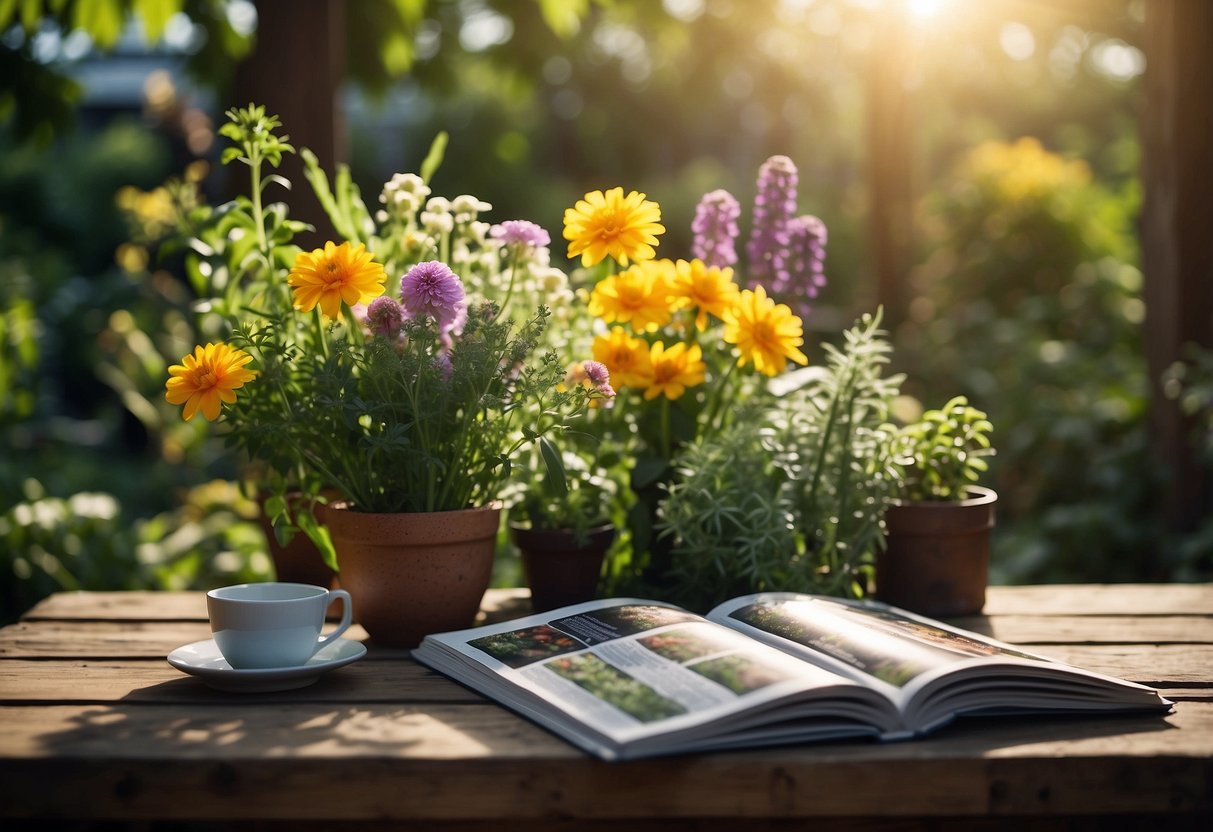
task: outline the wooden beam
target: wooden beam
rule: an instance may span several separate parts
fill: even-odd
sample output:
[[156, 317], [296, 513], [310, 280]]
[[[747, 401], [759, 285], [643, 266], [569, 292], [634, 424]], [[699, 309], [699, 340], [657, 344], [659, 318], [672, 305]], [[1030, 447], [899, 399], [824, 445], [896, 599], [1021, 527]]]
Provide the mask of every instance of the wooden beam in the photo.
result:
[[1144, 201], [1142, 213], [1142, 247], [1146, 314], [1145, 331], [1148, 368], [1153, 383], [1151, 437], [1155, 459], [1167, 469], [1171, 477], [1164, 498], [1163, 519], [1172, 531], [1193, 530], [1211, 509], [1209, 474], [1193, 447], [1193, 423], [1182, 414], [1177, 403], [1162, 395], [1161, 376], [1174, 362], [1182, 360], [1190, 343], [1213, 349], [1213, 187], [1213, 35], [1213, 4], [1205, 0], [1153, 0], [1145, 5], [1146, 97], [1142, 128]]
[[879, 15], [867, 76], [867, 175], [872, 266], [876, 279], [876, 302], [884, 308], [884, 326], [892, 332], [906, 319], [909, 300], [908, 283], [913, 235], [913, 198], [914, 134], [911, 93], [906, 87], [906, 74], [911, 71], [913, 49], [908, 30], [907, 9], [894, 6]]
[[[269, 112], [278, 114], [293, 146], [298, 150], [305, 146], [315, 153], [324, 169], [331, 174], [336, 163], [348, 157], [346, 129], [338, 103], [338, 94], [346, 72], [346, 0], [310, 0], [302, 4], [294, 0], [257, 0], [258, 21], [253, 52], [236, 68], [233, 93], [235, 105], [243, 106], [251, 102], [265, 105]], [[302, 161], [298, 155], [286, 156], [280, 171], [294, 186], [289, 201], [293, 217], [313, 224], [318, 231], [297, 238], [301, 246], [318, 246], [335, 235], [332, 227], [304, 177]], [[274, 191], [275, 202], [284, 198], [282, 191]]]

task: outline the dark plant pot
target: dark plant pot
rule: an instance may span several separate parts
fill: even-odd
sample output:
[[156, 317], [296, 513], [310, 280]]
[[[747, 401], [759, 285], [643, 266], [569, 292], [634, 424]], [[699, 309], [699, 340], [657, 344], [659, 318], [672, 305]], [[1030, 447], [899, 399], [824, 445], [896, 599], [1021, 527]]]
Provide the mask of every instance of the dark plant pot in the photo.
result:
[[615, 527], [608, 523], [590, 530], [588, 539], [580, 546], [572, 530], [552, 530], [524, 528], [510, 523], [510, 538], [521, 552], [523, 565], [532, 596], [532, 604], [535, 611], [545, 611], [594, 599], [605, 556], [613, 541], [616, 533]]
[[[305, 533], [299, 530], [285, 547], [279, 544], [269, 519], [264, 513], [264, 499], [258, 519], [266, 538], [277, 581], [308, 584], [331, 588], [335, 585], [336, 573], [328, 567], [320, 551]], [[296, 491], [287, 495], [293, 511], [298, 510], [303, 503], [303, 496]], [[317, 503], [312, 506], [311, 511], [317, 522], [324, 523], [324, 505]]]
[[894, 504], [886, 511], [887, 538], [885, 550], [878, 554], [876, 566], [876, 597], [881, 601], [931, 617], [948, 617], [980, 614], [984, 606], [988, 576], [991, 534], [994, 525], [997, 494], [990, 489], [972, 486], [969, 499], [953, 502], [923, 502]]

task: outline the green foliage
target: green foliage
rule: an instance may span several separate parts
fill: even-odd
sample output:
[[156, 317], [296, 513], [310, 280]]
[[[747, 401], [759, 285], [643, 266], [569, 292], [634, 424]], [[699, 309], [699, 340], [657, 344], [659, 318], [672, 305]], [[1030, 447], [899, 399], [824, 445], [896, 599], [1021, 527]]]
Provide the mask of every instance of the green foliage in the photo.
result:
[[866, 591], [868, 567], [883, 540], [882, 513], [899, 490], [902, 474], [895, 463], [896, 431], [887, 421], [902, 378], [883, 375], [891, 350], [878, 315], [865, 315], [844, 335], [842, 348], [827, 345], [827, 364], [798, 371], [776, 384], [777, 398], [753, 400], [729, 429], [688, 446], [676, 459], [679, 476], [662, 507], [660, 531], [674, 540], [671, 583], [678, 601], [700, 610], [740, 593], [774, 589], [860, 596]]
[[1087, 165], [1045, 151], [1037, 141], [1022, 140], [1011, 144], [993, 143], [976, 148], [928, 203], [931, 251], [920, 272], [922, 295], [915, 318], [899, 331], [898, 354], [924, 384], [913, 392], [922, 400], [944, 400], [958, 393], [980, 403], [999, 430], [999, 455], [991, 464], [988, 484], [999, 492], [999, 518], [992, 569], [996, 581], [1080, 581], [1095, 574], [1109, 580], [1140, 580], [1156, 573], [1153, 503], [1159, 469], [1150, 459], [1145, 433], [1149, 388], [1141, 331], [1144, 308], [1128, 219], [1136, 205], [1136, 193], [1113, 194], [1093, 182]]
[[47, 496], [41, 483], [28, 479], [24, 484], [25, 498], [0, 515], [0, 623], [7, 623], [42, 598], [55, 591], [88, 590], [181, 589], [267, 579], [269, 566], [260, 529], [251, 521], [257, 507], [241, 496], [230, 483], [212, 482], [190, 490], [178, 508], [142, 520], [126, 515], [113, 495], [101, 492], [79, 492], [66, 499]]
[[[379, 512], [455, 510], [495, 500], [510, 475], [514, 453], [544, 437], [585, 406], [597, 392], [578, 386], [562, 390], [566, 370], [553, 352], [538, 352], [550, 313], [544, 306], [517, 325], [492, 302], [471, 304], [459, 331], [423, 311], [413, 310], [399, 333], [369, 332], [344, 314], [299, 314], [286, 277], [299, 250], [290, 242], [302, 225], [288, 219], [286, 205], [263, 206], [261, 194], [272, 181], [288, 186], [279, 176], [263, 176], [263, 165], [275, 166], [291, 147], [277, 133], [278, 119], [253, 106], [230, 112], [221, 133], [235, 143], [222, 157], [249, 167], [251, 198], [240, 197], [209, 218], [227, 245], [224, 258], [230, 286], [224, 299], [212, 302], [231, 326], [229, 344], [250, 354], [257, 375], [224, 410], [228, 441], [270, 469], [279, 482], [313, 492], [333, 487], [362, 511]], [[395, 180], [408, 190], [382, 214], [386, 230], [380, 235], [359, 197], [339, 171], [334, 190], [311, 156], [309, 179], [341, 225], [364, 226], [371, 249], [396, 275], [428, 257], [448, 255], [463, 235], [486, 234], [471, 228], [482, 203], [468, 196], [455, 199], [445, 231], [419, 225], [417, 213], [427, 189], [418, 177], [402, 175]], [[202, 235], [189, 245], [215, 252], [220, 240]], [[499, 264], [481, 259], [481, 273], [492, 279]], [[461, 283], [450, 275], [462, 298]]]
[[946, 403], [942, 409], [926, 411], [920, 420], [902, 428], [898, 437], [902, 456], [899, 460], [906, 468], [903, 498], [909, 501], [957, 501], [967, 498], [968, 486], [977, 484], [981, 476], [990, 467], [984, 458], [994, 453], [989, 434], [994, 429], [985, 413], [970, 406], [965, 396], [957, 396]]
[[513, 521], [537, 529], [572, 530], [579, 541], [587, 541], [590, 530], [612, 521], [619, 496], [621, 454], [609, 450], [614, 444], [574, 428], [541, 439], [528, 454], [521, 455], [515, 467], [513, 481], [501, 494]]

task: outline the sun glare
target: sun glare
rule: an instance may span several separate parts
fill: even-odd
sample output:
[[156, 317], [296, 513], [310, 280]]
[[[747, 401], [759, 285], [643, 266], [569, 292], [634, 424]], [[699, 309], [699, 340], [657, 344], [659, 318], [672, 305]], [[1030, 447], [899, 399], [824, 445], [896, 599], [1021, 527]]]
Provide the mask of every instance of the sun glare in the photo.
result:
[[949, 4], [947, 0], [906, 0], [906, 5], [908, 10], [913, 17], [922, 20], [929, 20], [937, 17], [945, 8]]

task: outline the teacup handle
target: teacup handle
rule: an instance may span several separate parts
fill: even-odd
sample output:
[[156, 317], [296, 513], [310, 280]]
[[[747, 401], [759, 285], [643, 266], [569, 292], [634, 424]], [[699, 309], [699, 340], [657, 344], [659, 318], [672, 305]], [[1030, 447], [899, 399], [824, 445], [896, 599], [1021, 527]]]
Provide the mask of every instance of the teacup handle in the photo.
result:
[[314, 653], [337, 638], [348, 629], [352, 622], [352, 608], [350, 595], [344, 589], [334, 589], [329, 591], [328, 597], [325, 606], [326, 611], [336, 599], [343, 600], [343, 608], [340, 622], [336, 629], [330, 633], [319, 638]]

